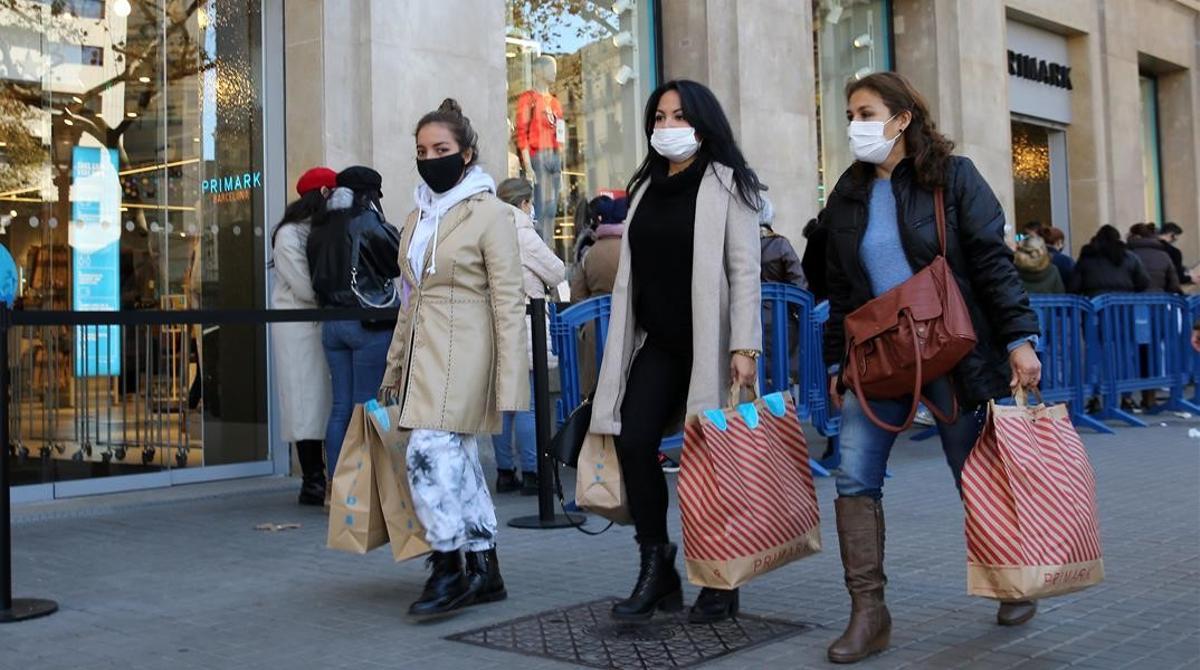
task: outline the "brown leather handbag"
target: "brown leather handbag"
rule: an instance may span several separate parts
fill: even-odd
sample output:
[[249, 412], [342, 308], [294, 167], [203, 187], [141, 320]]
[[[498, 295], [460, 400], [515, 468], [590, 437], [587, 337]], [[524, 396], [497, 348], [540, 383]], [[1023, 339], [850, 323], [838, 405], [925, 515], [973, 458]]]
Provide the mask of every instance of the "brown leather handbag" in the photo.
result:
[[[977, 339], [967, 306], [946, 258], [946, 227], [943, 190], [936, 189], [934, 199], [940, 253], [931, 263], [903, 283], [866, 303], [845, 317], [844, 324], [847, 343], [844, 377], [855, 394], [868, 418], [880, 428], [898, 433], [910, 427], [918, 410], [924, 385], [949, 373], [975, 346]], [[894, 426], [880, 420], [871, 409], [868, 399], [895, 399], [912, 395], [912, 406], [903, 425]], [[925, 405], [944, 423], [957, 420], [959, 408], [956, 397], [949, 417], [926, 399]]]

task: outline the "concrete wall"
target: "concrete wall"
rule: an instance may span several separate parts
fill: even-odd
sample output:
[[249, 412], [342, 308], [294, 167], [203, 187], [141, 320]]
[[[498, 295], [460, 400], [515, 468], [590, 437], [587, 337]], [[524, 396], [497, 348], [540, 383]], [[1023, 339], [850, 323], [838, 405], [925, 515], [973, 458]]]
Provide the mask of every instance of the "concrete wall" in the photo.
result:
[[721, 101], [749, 163], [770, 188], [767, 194], [776, 208], [776, 231], [789, 237], [799, 247], [803, 241], [801, 232], [806, 221], [817, 214], [818, 172], [811, 3], [786, 0], [663, 0], [664, 60], [666, 78], [690, 78], [709, 85]]
[[287, 175], [291, 184], [305, 168], [321, 163], [337, 169], [358, 163], [370, 165], [383, 174], [384, 206], [394, 220], [412, 208], [411, 192], [416, 181], [413, 130], [421, 115], [437, 107], [446, 96], [456, 98], [481, 135], [480, 146], [486, 171], [502, 179], [507, 169], [505, 158], [506, 127], [504, 49], [504, 3], [491, 0], [440, 0], [436, 2], [397, 2], [393, 0], [290, 0], [285, 4], [287, 116]]

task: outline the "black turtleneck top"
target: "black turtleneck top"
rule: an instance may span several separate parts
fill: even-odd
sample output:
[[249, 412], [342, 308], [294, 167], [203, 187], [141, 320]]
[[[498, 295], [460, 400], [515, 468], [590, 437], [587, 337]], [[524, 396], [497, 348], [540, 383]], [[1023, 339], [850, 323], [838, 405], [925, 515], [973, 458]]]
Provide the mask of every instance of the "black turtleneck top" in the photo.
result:
[[631, 253], [632, 284], [636, 324], [647, 333], [647, 339], [658, 346], [690, 356], [692, 349], [692, 271], [697, 193], [709, 162], [701, 156], [682, 172], [668, 177], [666, 163], [652, 164], [649, 182], [627, 229]]

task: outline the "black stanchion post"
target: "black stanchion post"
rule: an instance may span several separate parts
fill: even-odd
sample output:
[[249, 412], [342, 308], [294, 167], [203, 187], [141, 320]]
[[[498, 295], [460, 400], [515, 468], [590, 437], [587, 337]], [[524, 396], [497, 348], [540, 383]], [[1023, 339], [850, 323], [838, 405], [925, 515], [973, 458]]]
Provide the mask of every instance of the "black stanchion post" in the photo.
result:
[[538, 496], [538, 515], [515, 518], [509, 521], [509, 526], [517, 528], [535, 528], [548, 529], [574, 526], [583, 522], [584, 516], [571, 516], [554, 513], [554, 502], [553, 469], [557, 467], [549, 452], [551, 437], [551, 426], [548, 354], [546, 346], [546, 308], [544, 299], [530, 300], [529, 308], [533, 357], [533, 388], [538, 464], [539, 491]]
[[45, 616], [57, 612], [58, 606], [54, 601], [37, 599], [14, 599], [12, 595], [12, 564], [10, 491], [11, 487], [10, 476], [9, 402], [9, 354], [8, 339], [11, 322], [11, 310], [7, 304], [0, 303], [0, 444], [3, 450], [0, 454], [0, 623], [8, 623]]

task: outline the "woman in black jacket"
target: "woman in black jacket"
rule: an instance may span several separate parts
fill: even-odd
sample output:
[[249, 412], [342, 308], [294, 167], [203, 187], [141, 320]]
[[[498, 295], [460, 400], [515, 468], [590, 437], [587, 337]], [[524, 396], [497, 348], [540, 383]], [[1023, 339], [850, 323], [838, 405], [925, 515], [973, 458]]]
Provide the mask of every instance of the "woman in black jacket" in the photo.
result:
[[[991, 399], [1010, 395], [1011, 387], [1035, 387], [1040, 379], [1040, 364], [1032, 345], [1040, 330], [1006, 245], [1004, 214], [995, 196], [970, 160], [950, 154], [954, 144], [938, 132], [919, 93], [900, 75], [884, 72], [851, 82], [847, 88], [850, 145], [857, 162], [846, 171], [832, 192], [822, 219], [829, 229], [827, 267], [831, 319], [825, 330], [825, 356], [831, 368], [831, 394], [843, 409], [841, 435], [842, 464], [837, 479], [836, 517], [846, 582], [853, 606], [846, 632], [827, 650], [832, 662], [852, 663], [888, 647], [891, 620], [884, 602], [882, 485], [888, 456], [896, 435], [869, 422], [862, 407], [866, 402], [881, 420], [897, 424], [907, 416], [912, 399], [874, 400], [845, 395], [836, 369], [845, 351], [843, 323], [845, 315], [901, 283], [932, 262], [940, 252], [934, 208], [934, 189], [944, 191], [947, 226], [947, 260], [967, 304], [978, 343], [949, 376], [927, 383], [922, 394], [936, 405], [949, 411], [955, 394], [963, 411], [954, 423], [938, 422], [943, 449], [957, 485], [961, 486], [961, 470], [982, 426], [981, 405]], [[1029, 620], [1037, 609], [1035, 603], [1002, 603], [998, 616], [1000, 624], [1015, 625]]]
[[1150, 278], [1138, 257], [1126, 247], [1118, 230], [1110, 225], [1103, 225], [1090, 242], [1083, 247], [1067, 288], [1069, 292], [1089, 297], [1107, 293], [1130, 293], [1146, 291], [1150, 284]]

